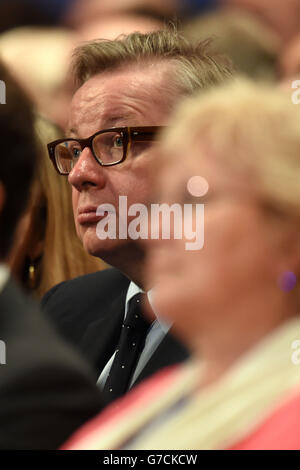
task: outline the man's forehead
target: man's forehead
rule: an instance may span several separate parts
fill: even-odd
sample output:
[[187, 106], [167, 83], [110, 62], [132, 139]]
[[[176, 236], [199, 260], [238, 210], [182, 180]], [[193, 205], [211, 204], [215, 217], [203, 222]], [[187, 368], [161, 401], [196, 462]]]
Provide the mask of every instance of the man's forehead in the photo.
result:
[[78, 89], [74, 95], [73, 100], [78, 101], [82, 101], [86, 103], [92, 103], [95, 98], [110, 96], [123, 98], [121, 97], [125, 94], [137, 94], [135, 93], [145, 94], [145, 98], [149, 93], [149, 89], [152, 93], [164, 80], [165, 76], [165, 70], [167, 66], [163, 67], [159, 67], [157, 63], [151, 63], [142, 68], [139, 66], [133, 66], [118, 70], [102, 72], [91, 77]]
[[[105, 122], [105, 125], [113, 127], [119, 125], [119, 121], [129, 119], [134, 121], [134, 116], [143, 112], [146, 108], [150, 111], [156, 107], [163, 108], [162, 91], [162, 85], [165, 73], [161, 68], [157, 70], [157, 64], [148, 64], [146, 70], [136, 66], [125, 70], [119, 70], [99, 73], [88, 80], [77, 90], [72, 99], [71, 112], [71, 119], [70, 126], [73, 131], [82, 123], [82, 114], [84, 117], [84, 122], [88, 124], [92, 124], [95, 118], [101, 117], [101, 121]], [[131, 125], [139, 125], [139, 122], [131, 122]]]

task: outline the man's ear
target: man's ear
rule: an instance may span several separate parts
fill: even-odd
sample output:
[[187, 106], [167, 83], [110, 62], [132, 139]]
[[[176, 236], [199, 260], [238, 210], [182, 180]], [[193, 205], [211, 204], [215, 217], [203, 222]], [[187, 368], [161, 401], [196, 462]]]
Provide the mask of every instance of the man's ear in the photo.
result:
[[2, 213], [5, 203], [6, 197], [6, 193], [5, 188], [2, 182], [0, 180], [0, 214]]

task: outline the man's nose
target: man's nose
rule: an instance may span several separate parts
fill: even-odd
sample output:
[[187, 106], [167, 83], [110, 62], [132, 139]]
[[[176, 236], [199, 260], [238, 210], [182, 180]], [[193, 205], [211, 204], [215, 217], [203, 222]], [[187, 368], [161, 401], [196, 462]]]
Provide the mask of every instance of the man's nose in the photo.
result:
[[86, 189], [90, 186], [94, 186], [102, 189], [105, 185], [105, 171], [103, 167], [97, 162], [92, 153], [90, 149], [86, 147], [81, 153], [80, 157], [73, 168], [69, 174], [68, 179], [69, 183], [79, 191]]

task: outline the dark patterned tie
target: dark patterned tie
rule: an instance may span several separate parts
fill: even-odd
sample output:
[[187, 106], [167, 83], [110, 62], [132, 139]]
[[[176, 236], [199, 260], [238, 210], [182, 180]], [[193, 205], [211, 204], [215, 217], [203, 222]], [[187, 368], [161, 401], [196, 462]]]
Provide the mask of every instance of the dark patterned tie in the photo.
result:
[[109, 401], [115, 400], [124, 394], [128, 390], [131, 379], [144, 346], [147, 333], [150, 327], [150, 323], [146, 319], [142, 313], [141, 308], [141, 304], [146, 298], [146, 294], [137, 294], [129, 301], [129, 308], [124, 322], [122, 325], [121, 333], [112, 366], [104, 387], [104, 391]]

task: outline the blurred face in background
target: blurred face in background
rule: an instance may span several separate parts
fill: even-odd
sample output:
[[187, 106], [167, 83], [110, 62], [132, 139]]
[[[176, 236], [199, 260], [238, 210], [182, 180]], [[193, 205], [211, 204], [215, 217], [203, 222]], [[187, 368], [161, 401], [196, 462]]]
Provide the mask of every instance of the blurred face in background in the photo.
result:
[[[112, 16], [124, 16], [126, 22], [126, 16], [136, 11], [148, 10], [154, 14], [169, 17], [175, 16], [177, 9], [177, 0], [164, 0], [164, 3], [160, 0], [100, 0], [87, 0], [74, 2], [68, 10], [63, 22], [72, 28], [77, 28], [81, 26], [86, 25], [91, 21], [98, 18], [103, 19], [109, 18]], [[146, 12], [144, 16], [148, 16]]]
[[[247, 181], [245, 176], [229, 168], [211, 155], [203, 153], [195, 146], [183, 145], [176, 150], [161, 156], [165, 163], [159, 177], [158, 192], [160, 202], [187, 204], [204, 204], [204, 247], [196, 251], [187, 251], [185, 243], [191, 240], [153, 240], [148, 253], [147, 274], [149, 285], [154, 285], [154, 301], [157, 312], [175, 323], [174, 327], [182, 339], [193, 348], [197, 340], [197, 335], [211, 331], [218, 325], [221, 329], [231, 328], [231, 321], [244, 323], [253, 313], [253, 322], [257, 312], [251, 312], [252, 299], [263, 298], [265, 292], [278, 290], [277, 283], [276, 263], [280, 258], [271, 228], [266, 221], [258, 198]], [[187, 189], [187, 182], [194, 176], [202, 176], [210, 186], [205, 197], [193, 197]]]
[[291, 89], [291, 81], [296, 80], [300, 80], [300, 34], [298, 34], [285, 49], [284, 47], [279, 60], [279, 65], [281, 76], [283, 80], [289, 81], [289, 89]]
[[39, 114], [48, 119], [65, 130], [67, 123], [66, 119], [72, 95], [72, 87], [68, 80], [67, 74], [73, 48], [76, 44], [77, 38], [73, 32], [60, 28], [47, 28], [27, 27], [25, 28], [18, 28], [5, 32], [0, 38], [0, 49], [3, 60], [20, 83], [32, 100]]
[[85, 23], [77, 30], [78, 42], [93, 40], [98, 38], [105, 39], [114, 39], [123, 34], [129, 34], [136, 31], [144, 33], [150, 32], [156, 30], [163, 29], [164, 24], [158, 20], [144, 16], [127, 13], [117, 14], [94, 17], [87, 23]]
[[224, 5], [240, 9], [245, 9], [259, 17], [260, 19], [273, 28], [273, 29], [285, 42], [290, 40], [299, 31], [300, 17], [300, 0], [223, 0]]

